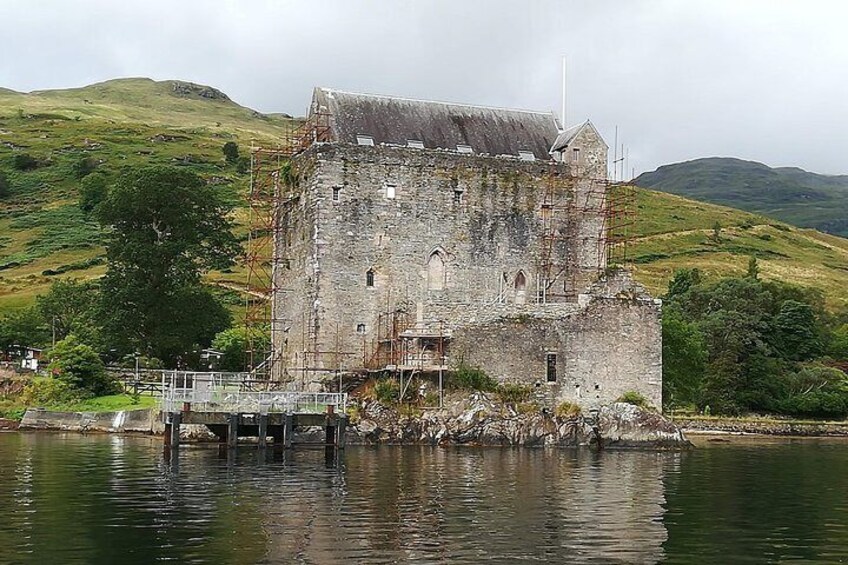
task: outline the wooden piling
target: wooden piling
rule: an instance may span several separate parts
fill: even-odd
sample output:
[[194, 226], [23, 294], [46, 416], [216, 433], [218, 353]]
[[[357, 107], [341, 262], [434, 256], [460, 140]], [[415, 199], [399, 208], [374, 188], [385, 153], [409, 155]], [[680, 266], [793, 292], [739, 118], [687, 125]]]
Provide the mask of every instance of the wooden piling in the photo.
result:
[[267, 443], [268, 427], [268, 414], [260, 414], [258, 417], [258, 447], [262, 448], [266, 447]]
[[232, 413], [228, 415], [227, 422], [228, 422], [227, 433], [227, 446], [230, 448], [234, 448], [237, 446], [238, 436], [238, 431], [239, 415], [236, 413]]
[[337, 421], [336, 441], [336, 445], [338, 449], [344, 449], [345, 447], [346, 438], [347, 416], [345, 415], [340, 415]]
[[173, 412], [170, 416], [171, 423], [168, 436], [168, 445], [173, 448], [177, 448], [179, 446], [180, 438], [180, 431], [182, 415], [180, 412]]
[[284, 438], [284, 445], [286, 449], [291, 448], [293, 443], [293, 435], [294, 421], [293, 414], [289, 413], [285, 413]]

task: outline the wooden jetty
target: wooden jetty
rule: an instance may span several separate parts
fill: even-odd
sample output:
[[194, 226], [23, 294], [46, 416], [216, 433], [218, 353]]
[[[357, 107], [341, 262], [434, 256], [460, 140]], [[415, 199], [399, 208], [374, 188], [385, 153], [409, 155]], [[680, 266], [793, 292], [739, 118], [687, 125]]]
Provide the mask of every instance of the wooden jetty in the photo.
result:
[[[291, 448], [295, 446], [294, 432], [297, 427], [321, 427], [325, 433], [325, 440], [318, 445], [339, 450], [344, 448], [347, 423], [346, 408], [347, 394], [278, 390], [256, 390], [256, 384], [246, 387], [243, 382], [225, 373], [201, 373], [169, 372], [162, 375], [161, 391], [161, 412], [165, 427], [165, 446], [172, 448], [180, 446], [180, 426], [193, 424], [206, 425], [226, 447], [236, 448], [239, 437], [255, 437], [258, 447], [266, 447], [269, 436], [276, 446]], [[272, 382], [266, 388], [273, 388]]]

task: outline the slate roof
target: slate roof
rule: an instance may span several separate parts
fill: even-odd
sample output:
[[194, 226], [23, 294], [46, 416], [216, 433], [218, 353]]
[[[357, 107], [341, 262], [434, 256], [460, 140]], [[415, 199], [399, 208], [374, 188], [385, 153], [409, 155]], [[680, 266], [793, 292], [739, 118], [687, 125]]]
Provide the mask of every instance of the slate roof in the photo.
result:
[[458, 145], [469, 145], [475, 154], [519, 156], [519, 151], [530, 151], [539, 160], [551, 160], [549, 152], [558, 134], [558, 123], [553, 113], [497, 108], [354, 93], [324, 88], [316, 88], [313, 97], [313, 109], [330, 112], [333, 139], [338, 142], [357, 144], [357, 135], [367, 135], [373, 138], [375, 145], [384, 144], [407, 145], [409, 140], [420, 140], [427, 149], [441, 148], [456, 151]]

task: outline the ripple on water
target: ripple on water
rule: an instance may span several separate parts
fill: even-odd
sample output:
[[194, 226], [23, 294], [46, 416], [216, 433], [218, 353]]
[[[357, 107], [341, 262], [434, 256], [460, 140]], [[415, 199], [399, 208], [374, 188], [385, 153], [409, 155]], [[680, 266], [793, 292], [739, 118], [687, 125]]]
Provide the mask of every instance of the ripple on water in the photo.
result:
[[0, 434], [0, 504], [6, 517], [0, 524], [0, 563], [149, 563], [161, 560], [188, 563], [478, 562], [669, 563], [804, 561], [832, 562], [848, 558], [848, 502], [845, 498], [848, 456], [843, 444], [816, 442], [796, 444], [710, 446], [690, 453], [604, 452], [565, 450], [351, 447], [336, 468], [325, 467], [323, 451], [296, 450], [282, 457], [245, 447], [228, 456], [209, 446], [183, 446], [176, 466], [164, 462], [158, 439], [52, 434]]

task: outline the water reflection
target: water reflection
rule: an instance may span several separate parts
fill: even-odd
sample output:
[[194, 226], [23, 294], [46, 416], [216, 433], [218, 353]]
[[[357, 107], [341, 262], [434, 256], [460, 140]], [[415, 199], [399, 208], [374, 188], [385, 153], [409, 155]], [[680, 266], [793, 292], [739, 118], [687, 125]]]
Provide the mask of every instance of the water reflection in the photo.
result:
[[184, 563], [489, 562], [651, 563], [756, 562], [796, 559], [826, 562], [846, 558], [848, 542], [848, 451], [840, 444], [817, 443], [706, 447], [691, 453], [607, 452], [514, 449], [351, 447], [340, 458], [321, 449], [288, 451], [242, 446], [236, 451], [185, 445], [165, 459], [159, 439], [65, 434], [0, 434], [0, 508], [0, 563], [146, 563], [173, 559]]

